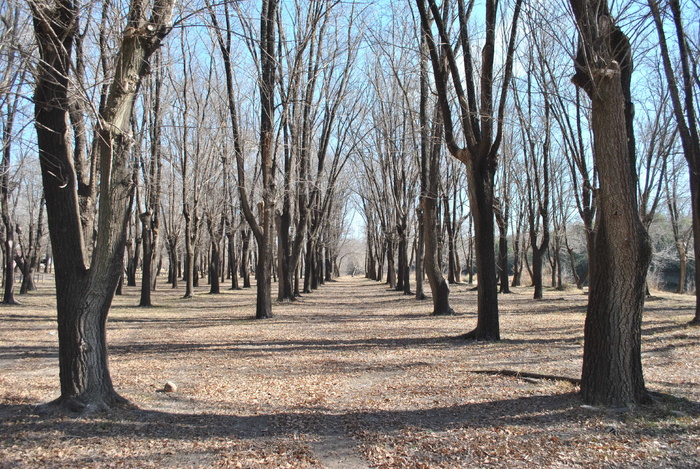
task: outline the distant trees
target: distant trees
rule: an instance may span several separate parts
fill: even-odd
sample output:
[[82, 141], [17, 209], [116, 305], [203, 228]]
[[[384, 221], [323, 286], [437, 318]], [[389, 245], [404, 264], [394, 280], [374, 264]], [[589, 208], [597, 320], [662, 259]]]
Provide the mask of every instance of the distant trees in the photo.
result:
[[697, 70], [697, 43], [695, 55], [691, 50], [691, 43], [686, 36], [680, 0], [668, 0], [668, 6], [676, 38], [675, 47], [677, 48], [680, 65], [680, 73], [676, 72], [667, 38], [661, 9], [658, 0], [647, 0], [656, 27], [665, 75], [680, 139], [689, 170], [691, 200], [693, 211], [693, 233], [695, 258], [696, 308], [692, 324], [700, 324], [700, 292], [697, 287], [700, 283], [700, 268], [697, 268], [700, 260], [700, 131], [697, 101], [697, 88], [699, 88]]
[[[73, 407], [117, 404], [106, 368], [103, 331], [113, 287], [125, 272], [128, 285], [136, 286], [141, 272], [140, 305], [149, 306], [159, 271], [167, 265], [169, 283], [190, 298], [205, 275], [213, 294], [230, 278], [232, 289], [251, 286], [253, 269], [258, 292], [256, 318], [271, 317], [273, 281], [277, 280], [277, 301], [292, 301], [337, 276], [351, 217], [365, 219], [366, 275], [423, 300], [427, 277], [435, 315], [452, 313], [449, 284], [460, 285], [464, 273], [478, 281], [477, 325], [465, 338], [499, 340], [498, 294], [531, 279], [535, 298], [542, 298], [548, 272], [555, 288], [570, 282], [591, 287], [584, 386], [587, 400], [601, 402], [643, 401], [635, 358], [640, 304], [634, 283], [602, 280], [601, 261], [621, 277], [637, 280], [647, 261], [642, 227], [665, 232], [656, 244], [656, 274], [663, 263], [678, 263], [679, 291], [698, 282], [698, 233], [696, 192], [692, 157], [697, 145], [697, 46], [684, 28], [695, 26], [677, 0], [646, 2], [659, 40], [645, 38], [644, 79], [628, 87], [630, 47], [601, 0], [571, 0], [583, 43], [580, 50], [569, 11], [534, 4], [462, 1], [419, 0], [381, 12], [373, 5], [316, 0], [287, 4], [278, 1], [205, 3], [199, 11], [180, 10], [183, 19], [197, 17], [205, 21], [175, 30], [173, 46], [162, 44], [173, 4], [167, 0], [77, 5], [61, 0], [32, 0], [29, 10], [14, 0], [0, 7], [0, 56], [7, 67], [0, 71], [1, 132], [0, 199], [4, 303], [14, 304], [15, 272], [22, 273], [21, 294], [32, 289], [33, 273], [52, 248], [58, 275], [63, 403]], [[631, 383], [632, 392], [596, 386], [605, 379], [592, 356], [604, 356], [629, 368], [633, 374], [609, 379]], [[22, 98], [34, 72], [36, 141], [25, 131], [29, 120]], [[26, 162], [36, 142], [39, 150], [45, 202]], [[32, 17], [39, 61], [33, 65], [22, 17]], [[632, 93], [652, 93], [637, 110], [636, 129], [632, 128]], [[613, 247], [610, 230], [623, 230], [635, 246]], [[570, 82], [570, 54], [578, 49], [576, 85]], [[84, 311], [91, 337], [81, 337], [78, 311]], [[680, 147], [690, 170], [686, 177], [676, 156]], [[630, 172], [616, 173], [624, 149]], [[628, 308], [613, 304], [613, 298], [629, 294]], [[618, 254], [629, 248], [630, 265], [619, 264]], [[84, 339], [95, 345], [89, 353], [74, 345]], [[48, 217], [53, 245], [42, 242]], [[616, 102], [625, 108], [622, 118], [607, 108]], [[96, 363], [82, 383], [87, 360]], [[619, 337], [605, 334], [614, 326], [623, 332]], [[696, 281], [683, 280], [694, 267]], [[616, 138], [627, 145], [609, 146]]]

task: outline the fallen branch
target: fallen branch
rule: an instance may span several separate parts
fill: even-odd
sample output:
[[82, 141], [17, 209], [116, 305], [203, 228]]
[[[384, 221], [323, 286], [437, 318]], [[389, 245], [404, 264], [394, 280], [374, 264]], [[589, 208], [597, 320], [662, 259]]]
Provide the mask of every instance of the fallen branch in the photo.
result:
[[533, 373], [504, 369], [502, 370], [472, 370], [473, 373], [484, 374], [507, 376], [512, 376], [518, 378], [527, 378], [541, 380], [565, 381], [576, 385], [580, 385], [580, 379], [562, 376]]

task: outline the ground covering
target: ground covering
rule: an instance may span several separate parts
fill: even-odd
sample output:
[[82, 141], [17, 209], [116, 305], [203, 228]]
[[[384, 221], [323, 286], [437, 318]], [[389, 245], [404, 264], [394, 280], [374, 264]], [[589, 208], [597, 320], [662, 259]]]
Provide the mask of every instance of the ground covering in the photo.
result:
[[[582, 405], [576, 384], [563, 380], [510, 376], [496, 372], [506, 370], [575, 378], [580, 376], [586, 296], [577, 290], [546, 291], [544, 301], [533, 301], [531, 288], [516, 288], [512, 294], [500, 296], [502, 342], [484, 343], [454, 339], [475, 325], [476, 293], [465, 284], [452, 288], [452, 305], [459, 314], [448, 317], [430, 317], [431, 304], [387, 289], [386, 285], [346, 276], [295, 302], [274, 305], [274, 319], [254, 321], [254, 289], [207, 295], [204, 286], [188, 301], [164, 284], [154, 296], [154, 308], [138, 308], [138, 290], [129, 288], [115, 302], [108, 323], [112, 378], [118, 391], [137, 407], [84, 417], [42, 412], [40, 405], [58, 396], [57, 342], [52, 281], [44, 278], [39, 291], [20, 298], [24, 305], [0, 307], [0, 467], [155, 467], [332, 468], [613, 467], [700, 467], [700, 328], [688, 328], [695, 298], [654, 292], [645, 307], [642, 355], [647, 385], [656, 397], [649, 407], [630, 409], [601, 409]], [[174, 392], [162, 392], [168, 381], [178, 386]]]

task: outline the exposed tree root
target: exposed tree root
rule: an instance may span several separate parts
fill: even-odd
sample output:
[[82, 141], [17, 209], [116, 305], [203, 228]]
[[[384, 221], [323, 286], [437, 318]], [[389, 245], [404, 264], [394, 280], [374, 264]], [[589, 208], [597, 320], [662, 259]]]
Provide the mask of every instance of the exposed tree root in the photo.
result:
[[456, 313], [453, 308], [449, 308], [449, 310], [445, 311], [433, 311], [431, 314], [431, 316], [452, 316], [456, 314]]
[[75, 397], [61, 397], [45, 404], [38, 406], [35, 410], [41, 415], [50, 415], [54, 414], [67, 415], [74, 417], [87, 417], [110, 412], [112, 409], [138, 409], [138, 407], [129, 400], [114, 392], [107, 399], [92, 399], [88, 400]]
[[492, 341], [499, 341], [500, 337], [496, 335], [485, 334], [477, 328], [469, 332], [457, 337], [458, 339], [467, 340]]
[[580, 385], [581, 380], [577, 378], [566, 377], [564, 376], [553, 375], [534, 373], [504, 369], [502, 370], [473, 370], [472, 373], [482, 374], [486, 374], [506, 376], [512, 376], [518, 378], [527, 378], [541, 380], [564, 381], [576, 385]]

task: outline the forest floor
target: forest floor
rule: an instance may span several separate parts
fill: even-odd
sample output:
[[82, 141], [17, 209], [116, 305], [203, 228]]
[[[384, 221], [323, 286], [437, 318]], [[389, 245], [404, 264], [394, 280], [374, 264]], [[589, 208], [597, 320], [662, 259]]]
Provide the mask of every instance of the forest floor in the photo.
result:
[[[512, 294], [500, 296], [502, 341], [493, 344], [455, 339], [475, 326], [476, 294], [465, 285], [453, 286], [451, 298], [457, 316], [430, 317], [431, 301], [419, 301], [365, 279], [344, 277], [293, 303], [274, 304], [274, 319], [254, 321], [254, 289], [211, 295], [201, 286], [195, 298], [187, 300], [164, 284], [154, 296], [155, 308], [138, 308], [138, 289], [128, 288], [116, 299], [107, 323], [111, 373], [117, 391], [138, 406], [93, 416], [41, 415], [37, 406], [59, 396], [55, 305], [50, 279], [45, 279], [38, 291], [19, 298], [23, 305], [0, 307], [0, 467], [160, 467], [324, 468], [621, 467], [700, 467], [700, 328], [688, 328], [695, 297], [656, 293], [646, 302], [643, 330], [643, 361], [646, 383], [655, 396], [651, 406], [629, 409], [603, 409], [582, 405], [576, 385], [564, 380], [536, 379], [476, 371], [510, 370], [575, 378], [580, 377], [586, 297], [579, 290], [547, 291], [544, 301], [533, 301], [531, 288], [516, 288]], [[162, 392], [167, 381], [177, 384], [175, 392]]]

